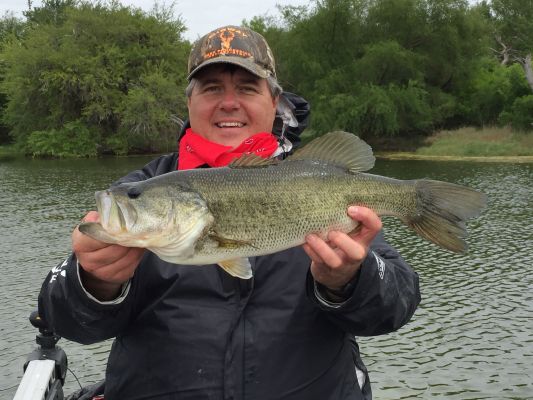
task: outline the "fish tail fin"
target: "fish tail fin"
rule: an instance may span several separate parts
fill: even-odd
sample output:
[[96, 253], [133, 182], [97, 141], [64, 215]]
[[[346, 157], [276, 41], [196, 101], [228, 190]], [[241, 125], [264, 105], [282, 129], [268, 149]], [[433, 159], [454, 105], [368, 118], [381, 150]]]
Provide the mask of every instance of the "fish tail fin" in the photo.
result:
[[462, 253], [466, 251], [467, 245], [464, 239], [467, 235], [465, 222], [469, 219], [478, 216], [485, 206], [487, 200], [485, 194], [467, 187], [450, 183], [423, 179], [415, 182], [416, 196], [416, 214], [404, 217], [404, 222], [419, 235], [440, 246], [453, 252]]

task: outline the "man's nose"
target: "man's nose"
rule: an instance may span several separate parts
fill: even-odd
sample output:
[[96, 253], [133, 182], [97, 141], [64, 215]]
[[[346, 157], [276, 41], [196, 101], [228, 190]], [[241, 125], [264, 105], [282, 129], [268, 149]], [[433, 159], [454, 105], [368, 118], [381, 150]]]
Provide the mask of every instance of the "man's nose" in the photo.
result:
[[237, 109], [240, 107], [240, 103], [237, 94], [235, 90], [225, 90], [222, 98], [220, 103], [220, 107], [222, 110], [229, 111]]

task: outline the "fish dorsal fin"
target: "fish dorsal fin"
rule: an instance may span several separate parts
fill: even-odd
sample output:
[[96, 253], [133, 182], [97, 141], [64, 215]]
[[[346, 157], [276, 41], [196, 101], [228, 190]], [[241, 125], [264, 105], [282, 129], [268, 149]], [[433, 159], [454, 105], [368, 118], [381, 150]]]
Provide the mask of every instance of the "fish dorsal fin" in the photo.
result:
[[266, 159], [257, 155], [253, 153], [246, 153], [233, 160], [227, 167], [234, 168], [252, 168], [265, 167], [279, 163], [276, 159]]
[[353, 173], [370, 170], [374, 167], [375, 159], [371, 147], [364, 141], [354, 134], [342, 131], [334, 131], [325, 134], [311, 142], [302, 148], [297, 150], [287, 161], [300, 160], [318, 160], [327, 162], [344, 168]]
[[218, 265], [231, 275], [243, 279], [249, 279], [253, 277], [251, 266], [248, 258], [238, 258], [236, 259], [226, 260], [218, 263]]

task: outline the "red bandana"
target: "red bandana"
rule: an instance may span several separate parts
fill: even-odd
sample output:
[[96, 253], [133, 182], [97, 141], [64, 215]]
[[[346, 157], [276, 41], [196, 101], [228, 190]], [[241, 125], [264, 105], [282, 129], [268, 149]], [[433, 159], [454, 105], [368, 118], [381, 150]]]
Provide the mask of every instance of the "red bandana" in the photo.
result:
[[278, 142], [275, 134], [263, 132], [258, 133], [244, 140], [240, 145], [235, 148], [212, 142], [194, 132], [189, 127], [181, 140], [179, 147], [179, 155], [178, 170], [193, 169], [205, 164], [211, 167], [220, 167], [227, 166], [230, 162], [244, 154], [254, 153], [264, 158], [268, 158], [275, 152], [278, 147]]

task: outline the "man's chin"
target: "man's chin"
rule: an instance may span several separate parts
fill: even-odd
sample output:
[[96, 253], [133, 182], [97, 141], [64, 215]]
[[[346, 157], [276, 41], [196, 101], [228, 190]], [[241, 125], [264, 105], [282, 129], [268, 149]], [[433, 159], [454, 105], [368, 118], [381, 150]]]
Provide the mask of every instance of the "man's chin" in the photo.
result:
[[246, 127], [237, 128], [236, 126], [231, 128], [216, 128], [214, 132], [209, 135], [208, 140], [216, 143], [234, 148], [240, 145], [244, 140], [253, 135]]

